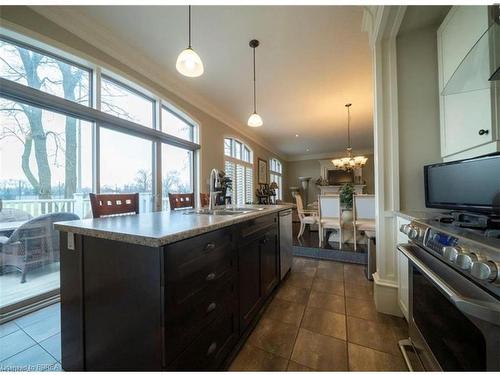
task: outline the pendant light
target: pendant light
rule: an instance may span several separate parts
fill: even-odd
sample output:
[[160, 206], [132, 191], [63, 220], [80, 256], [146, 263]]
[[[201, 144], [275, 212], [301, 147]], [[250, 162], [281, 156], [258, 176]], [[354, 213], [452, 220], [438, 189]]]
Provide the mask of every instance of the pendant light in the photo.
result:
[[361, 168], [366, 164], [367, 158], [363, 156], [357, 156], [353, 157], [352, 152], [350, 133], [350, 108], [352, 104], [349, 103], [344, 106], [347, 108], [347, 114], [348, 136], [348, 145], [346, 149], [347, 153], [347, 157], [332, 160], [332, 162], [336, 168], [343, 170], [348, 171]]
[[191, 44], [191, 6], [189, 6], [188, 15], [189, 32], [188, 37], [188, 47], [181, 52], [178, 57], [176, 64], [176, 68], [178, 72], [185, 76], [190, 77], [198, 77], [202, 75], [204, 71], [203, 64], [198, 54], [192, 49]]
[[259, 45], [259, 41], [254, 39], [249, 42], [249, 46], [253, 49], [253, 107], [254, 111], [253, 112], [250, 116], [247, 123], [249, 127], [259, 127], [263, 125], [263, 122], [261, 117], [257, 114], [256, 109], [256, 78], [255, 55], [255, 50]]

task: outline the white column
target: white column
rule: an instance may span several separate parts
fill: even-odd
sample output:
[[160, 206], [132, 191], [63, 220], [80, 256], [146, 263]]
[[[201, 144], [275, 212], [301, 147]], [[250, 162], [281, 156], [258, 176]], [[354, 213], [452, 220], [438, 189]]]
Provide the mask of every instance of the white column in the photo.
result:
[[395, 219], [394, 212], [399, 209], [399, 183], [398, 136], [396, 37], [406, 9], [402, 6], [373, 6], [366, 8], [363, 21], [363, 27], [368, 33], [373, 56], [374, 118], [374, 149], [376, 212], [377, 262], [377, 270], [374, 276], [374, 299], [378, 311], [385, 313], [402, 316], [397, 299], [398, 292], [397, 275]]

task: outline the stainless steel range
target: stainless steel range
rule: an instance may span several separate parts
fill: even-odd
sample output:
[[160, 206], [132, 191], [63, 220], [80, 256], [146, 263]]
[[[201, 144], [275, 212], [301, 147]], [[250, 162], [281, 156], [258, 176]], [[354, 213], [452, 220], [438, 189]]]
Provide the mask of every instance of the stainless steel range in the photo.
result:
[[422, 367], [429, 371], [473, 371], [500, 370], [500, 240], [485, 238], [482, 231], [458, 228], [451, 224], [445, 224], [437, 220], [417, 220], [401, 227], [400, 231], [408, 235], [409, 243], [398, 245], [398, 250], [409, 258], [409, 331], [410, 341]]

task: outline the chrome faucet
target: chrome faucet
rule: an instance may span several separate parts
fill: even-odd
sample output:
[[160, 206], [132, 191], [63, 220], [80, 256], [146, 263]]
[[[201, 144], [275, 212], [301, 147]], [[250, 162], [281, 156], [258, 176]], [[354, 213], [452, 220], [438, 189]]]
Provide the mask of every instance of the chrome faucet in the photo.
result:
[[215, 168], [211, 170], [209, 181], [209, 210], [214, 210], [215, 206], [215, 200], [219, 191], [221, 190], [221, 185], [219, 177], [219, 171]]

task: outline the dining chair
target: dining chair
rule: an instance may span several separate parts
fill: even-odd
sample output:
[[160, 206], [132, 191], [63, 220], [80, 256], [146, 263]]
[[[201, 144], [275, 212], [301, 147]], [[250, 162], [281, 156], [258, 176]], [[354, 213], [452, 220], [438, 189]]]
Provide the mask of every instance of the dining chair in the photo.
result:
[[375, 195], [357, 195], [353, 194], [353, 214], [354, 248], [355, 252], [357, 249], [357, 231], [375, 231]]
[[194, 193], [169, 193], [169, 197], [170, 209], [174, 211], [176, 210], [190, 208], [194, 208], [195, 206], [194, 197]]
[[209, 194], [207, 193], [200, 193], [200, 205], [201, 207], [205, 207], [209, 205]]
[[305, 210], [303, 204], [301, 196], [297, 193], [295, 196], [298, 216], [301, 224], [299, 232], [297, 238], [298, 240], [302, 236], [306, 225], [313, 225], [318, 223], [318, 212], [314, 210]]
[[128, 214], [139, 214], [139, 193], [127, 194], [96, 194], [90, 193], [89, 195], [93, 217], [96, 218], [111, 216], [116, 216]]
[[340, 203], [340, 195], [319, 195], [318, 198], [319, 220], [319, 246], [322, 247], [323, 242], [325, 234], [324, 231], [326, 229], [335, 229], [339, 231], [339, 249], [342, 249], [343, 238], [342, 231], [342, 225]]

